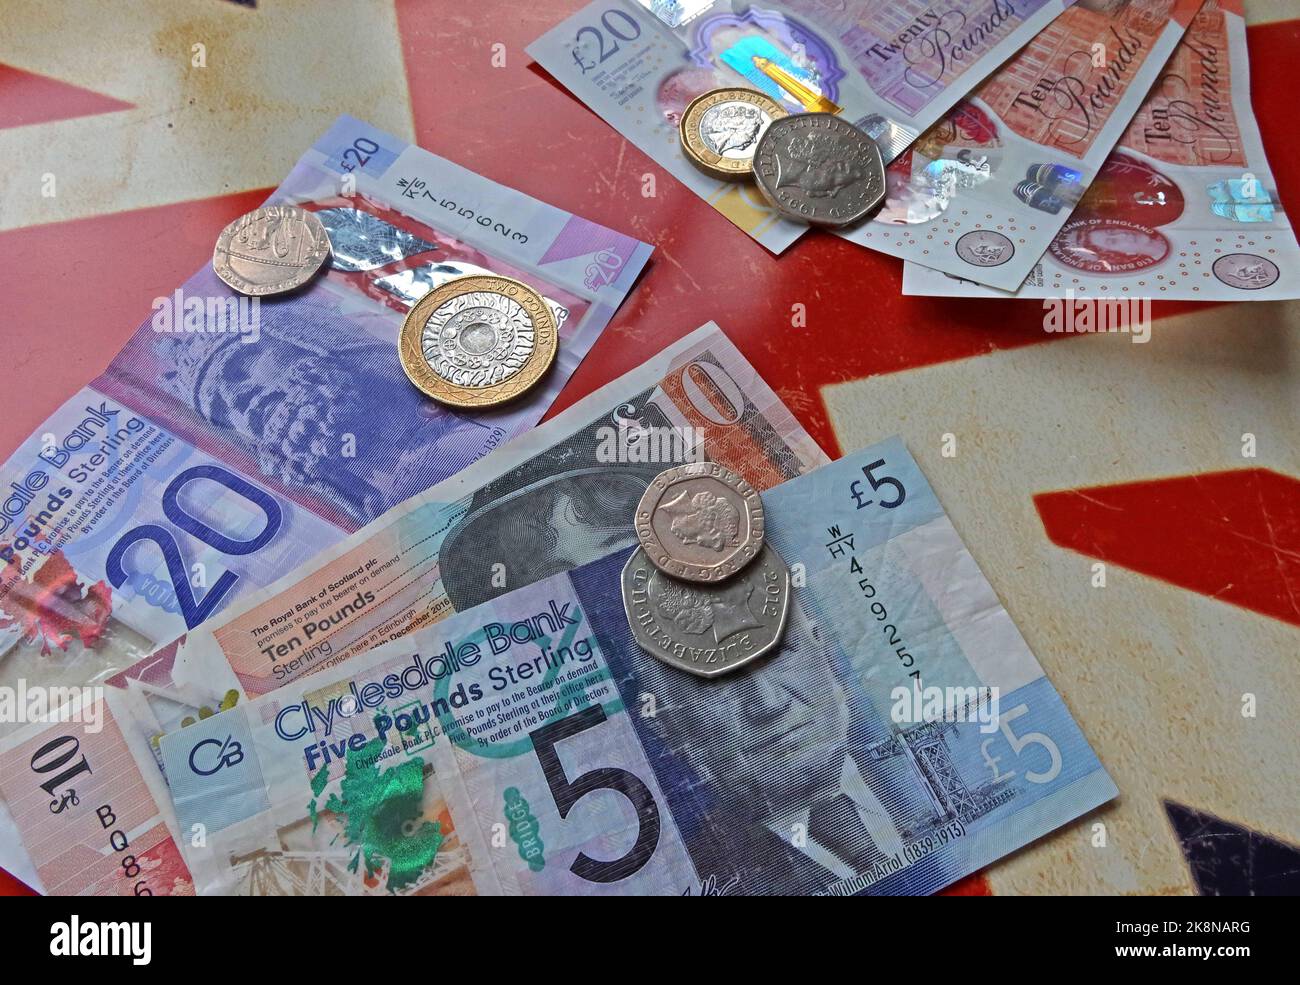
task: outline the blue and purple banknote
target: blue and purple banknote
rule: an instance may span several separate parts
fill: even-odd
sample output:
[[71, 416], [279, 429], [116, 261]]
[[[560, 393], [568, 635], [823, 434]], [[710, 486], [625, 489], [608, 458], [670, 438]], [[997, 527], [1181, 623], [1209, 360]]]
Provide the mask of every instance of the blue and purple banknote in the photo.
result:
[[[183, 850], [199, 891], [236, 893], [779, 894], [930, 893], [1063, 825], [1116, 795], [1112, 782], [959, 538], [912, 457], [896, 438], [791, 479], [763, 493], [769, 542], [791, 568], [793, 601], [785, 636], [775, 655], [714, 681], [683, 673], [642, 650], [630, 633], [619, 584], [627, 549], [515, 590], [161, 739], [179, 830], [204, 834]], [[676, 630], [707, 648], [746, 634], [745, 604], [713, 608], [701, 591]]]
[[[207, 266], [163, 299], [101, 376], [62, 406], [0, 469], [0, 652], [11, 674], [18, 650], [32, 653], [37, 664], [102, 644], [118, 623], [147, 650], [191, 630], [251, 587], [261, 587], [416, 493], [451, 476], [537, 422], [624, 298], [652, 249], [646, 244], [525, 196], [345, 116], [305, 155], [269, 201], [296, 203], [317, 213], [329, 231], [334, 256], [327, 274], [291, 297], [255, 300], [231, 294]], [[528, 399], [488, 413], [456, 412], [427, 400], [407, 381], [394, 342], [407, 308], [432, 287], [454, 276], [486, 271], [526, 280], [546, 297], [562, 324], [558, 364]]]
[[[333, 257], [325, 274], [297, 294], [257, 300], [234, 295], [206, 265], [172, 294], [155, 300], [152, 312], [102, 375], [58, 409], [0, 468], [0, 682], [79, 686], [99, 682], [202, 623], [251, 589], [264, 587], [397, 504], [456, 473], [536, 423], [624, 299], [652, 250], [648, 245], [507, 188], [352, 118], [343, 117], [305, 154], [269, 201], [295, 203], [316, 213], [329, 231]], [[428, 401], [405, 379], [395, 341], [409, 305], [448, 278], [490, 271], [526, 281], [547, 299], [561, 325], [557, 365], [524, 400], [487, 414], [456, 412]]]
[[777, 217], [751, 185], [715, 181], [694, 168], [681, 150], [677, 132], [682, 113], [694, 97], [717, 87], [740, 86], [763, 90], [789, 112], [825, 111], [839, 113], [872, 134], [887, 164], [1002, 63], [1067, 9], [1074, 0], [857, 0], [772, 0], [759, 4], [733, 0], [597, 0], [530, 45], [529, 53], [550, 73], [620, 133], [767, 248], [779, 254], [808, 228]]

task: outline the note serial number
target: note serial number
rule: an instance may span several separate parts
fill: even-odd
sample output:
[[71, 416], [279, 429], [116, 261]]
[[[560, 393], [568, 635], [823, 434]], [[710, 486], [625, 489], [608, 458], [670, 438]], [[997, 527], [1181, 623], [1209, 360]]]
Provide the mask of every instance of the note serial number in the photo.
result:
[[[877, 598], [877, 590], [868, 577], [861, 577], [858, 581], [858, 588], [863, 598], [869, 602], [868, 610], [880, 625], [886, 647], [891, 649], [902, 667], [909, 672], [907, 676], [920, 680], [920, 669], [916, 665], [915, 657], [910, 653], [907, 643], [897, 626], [891, 619], [889, 608]], [[850, 569], [859, 574], [863, 570], [855, 557]]]

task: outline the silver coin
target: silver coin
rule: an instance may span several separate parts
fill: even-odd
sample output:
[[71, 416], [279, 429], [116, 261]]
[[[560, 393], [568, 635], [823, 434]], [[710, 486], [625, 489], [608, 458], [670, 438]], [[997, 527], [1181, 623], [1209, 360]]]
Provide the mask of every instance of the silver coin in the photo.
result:
[[885, 196], [885, 170], [879, 148], [869, 135], [831, 113], [808, 113], [788, 116], [771, 122], [760, 139], [754, 157], [754, 177], [764, 197], [784, 218], [827, 226], [845, 226], [862, 220], [880, 206]]
[[643, 549], [634, 551], [621, 575], [623, 602], [633, 636], [644, 650], [673, 667], [707, 678], [717, 677], [757, 660], [778, 646], [787, 620], [790, 598], [789, 568], [770, 546], [764, 546], [752, 565], [735, 578], [718, 584], [703, 584], [674, 579], [654, 566]]
[[294, 290], [306, 284], [320, 269], [330, 255], [330, 240], [320, 219], [309, 211], [291, 205], [272, 205], [259, 208], [234, 220], [220, 234], [214, 249], [213, 268], [220, 279], [235, 291], [252, 296], [267, 296]]
[[755, 558], [763, 545], [764, 511], [758, 492], [741, 477], [715, 462], [685, 464], [665, 470], [653, 479], [637, 506], [634, 523], [638, 540], [654, 565], [674, 577], [694, 582], [717, 582], [735, 575]]

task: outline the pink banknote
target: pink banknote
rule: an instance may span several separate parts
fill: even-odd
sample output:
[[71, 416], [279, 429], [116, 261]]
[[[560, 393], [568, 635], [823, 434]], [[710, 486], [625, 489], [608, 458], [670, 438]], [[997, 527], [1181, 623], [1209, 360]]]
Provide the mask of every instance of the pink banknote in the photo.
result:
[[[1300, 246], [1278, 196], [1250, 104], [1246, 38], [1240, 0], [1210, 0], [1200, 10], [1119, 143], [1080, 202], [1014, 296], [1044, 298], [1146, 297], [1155, 299], [1266, 300], [1300, 297]], [[961, 296], [1007, 296], [1001, 292], [909, 262], [904, 275], [904, 293]]]
[[888, 168], [887, 202], [871, 221], [840, 233], [852, 241], [942, 271], [1010, 291], [1021, 284], [1099, 172], [1197, 10], [1201, 0], [1084, 0], [1067, 10], [962, 103], [928, 131]]

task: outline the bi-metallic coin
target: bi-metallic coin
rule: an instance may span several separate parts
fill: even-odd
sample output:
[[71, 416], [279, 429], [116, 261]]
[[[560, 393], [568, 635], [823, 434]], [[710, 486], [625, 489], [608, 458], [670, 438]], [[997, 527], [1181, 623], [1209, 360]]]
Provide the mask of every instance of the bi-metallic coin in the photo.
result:
[[497, 275], [474, 275], [453, 279], [430, 291], [410, 309], [401, 331], [399, 345], [400, 361], [409, 378], [423, 393], [444, 404], [469, 409], [492, 407], [517, 398], [537, 384], [555, 360], [558, 347], [558, 327], [553, 313], [543, 297], [525, 283]]
[[679, 129], [681, 142], [685, 155], [698, 169], [712, 177], [723, 180], [744, 180], [752, 175], [754, 154], [761, 136], [771, 122], [786, 115], [786, 111], [764, 93], [748, 89], [730, 87], [712, 90], [697, 97], [690, 103], [682, 117]]

